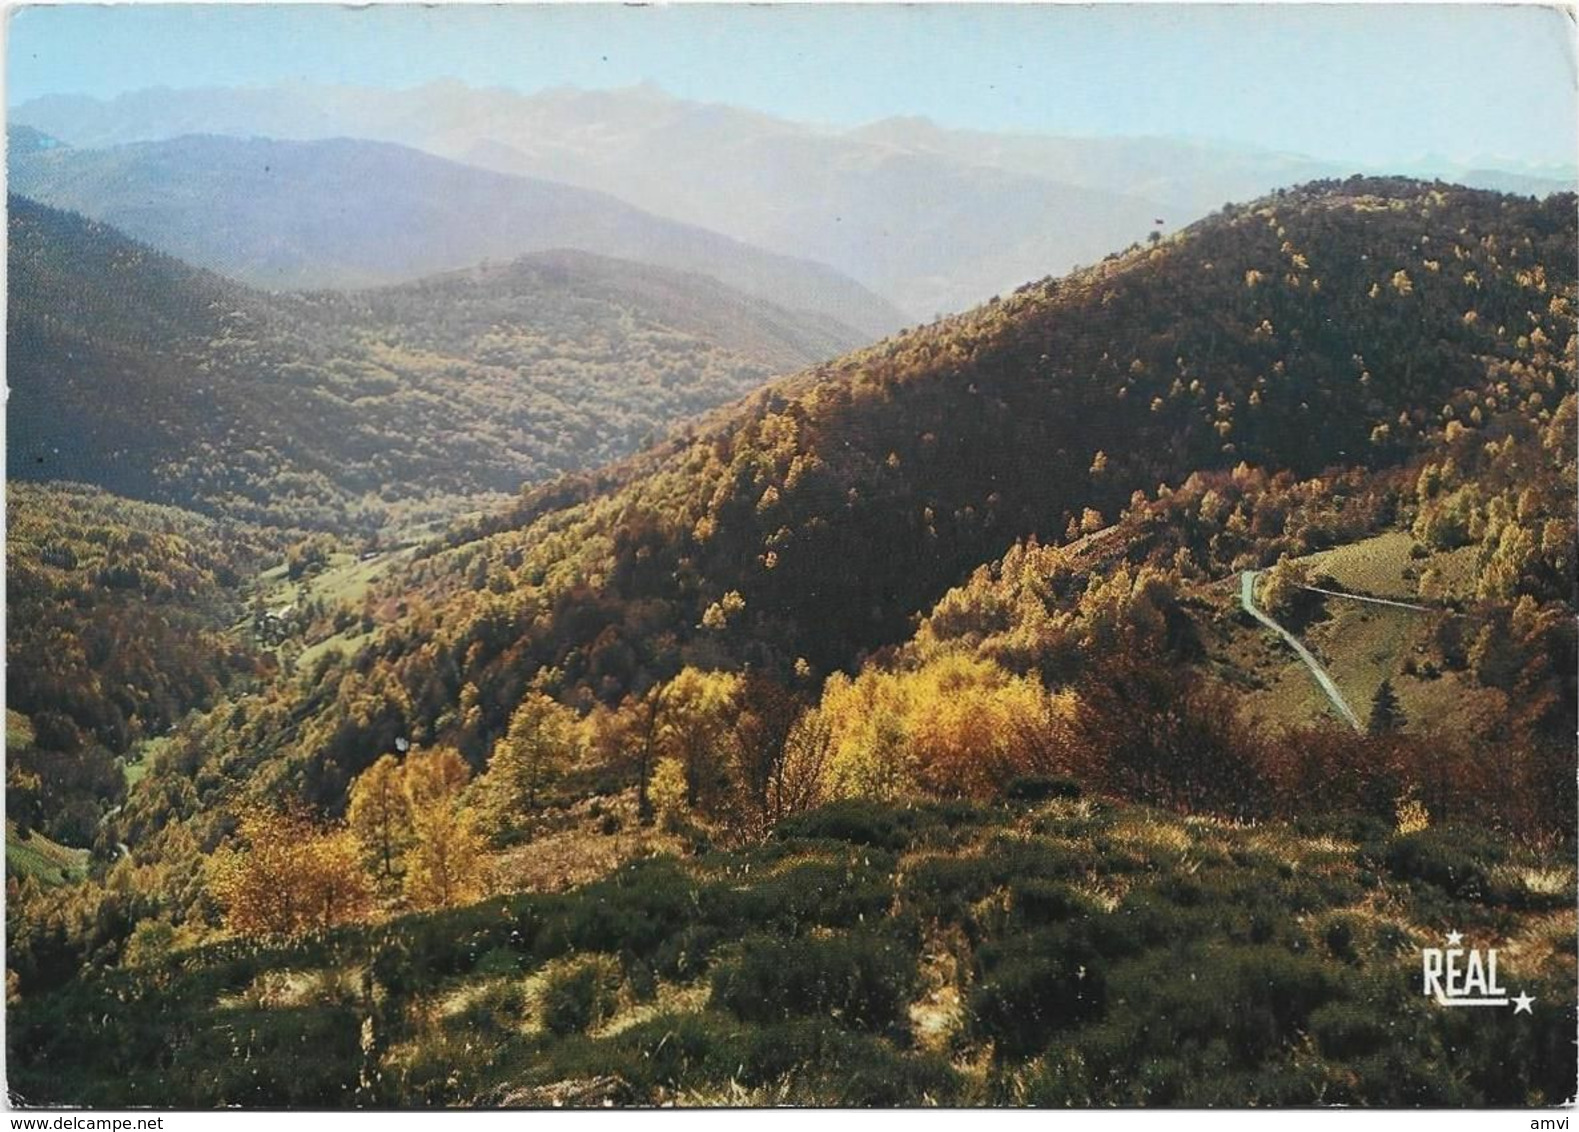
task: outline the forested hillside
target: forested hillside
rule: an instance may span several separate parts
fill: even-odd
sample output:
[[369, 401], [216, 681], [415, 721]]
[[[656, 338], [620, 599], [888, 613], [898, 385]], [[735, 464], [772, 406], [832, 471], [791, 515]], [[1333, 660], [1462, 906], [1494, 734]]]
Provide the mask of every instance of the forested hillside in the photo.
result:
[[[1552, 1103], [1572, 1093], [1575, 639], [1575, 198], [1528, 200], [1437, 184], [1353, 178], [1277, 193], [974, 310], [803, 370], [706, 412], [639, 454], [557, 477], [422, 544], [358, 556], [301, 541], [250, 592], [298, 574], [310, 582], [287, 642], [254, 647], [260, 681], [202, 693], [118, 809], [98, 823], [93, 877], [65, 888], [15, 880], [8, 952], [20, 1019], [12, 1055], [30, 1089], [131, 1104], [155, 1087], [201, 1104], [904, 1103]], [[498, 329], [501, 312], [570, 272], [583, 302], [635, 286], [628, 270], [562, 256], [350, 296], [311, 295], [252, 307], [293, 327], [356, 326], [356, 365], [451, 373], [455, 356], [497, 350], [501, 373], [524, 363], [525, 334]], [[1541, 1005], [1475, 1031], [1418, 995], [1418, 951], [1447, 928], [1505, 942], [1509, 967]], [[1243, 589], [1308, 642], [1365, 712], [1360, 734], [1312, 709], [1308, 676], [1240, 605]], [[769, 320], [739, 335], [663, 277], [641, 283], [642, 303], [740, 350], [790, 347], [788, 324]], [[197, 1052], [244, 1021], [258, 1072], [238, 1075]], [[103, 1018], [90, 1043], [51, 1039], [63, 1017]], [[172, 1057], [150, 1061], [147, 1017], [181, 1038]], [[309, 354], [313, 368], [358, 383], [363, 371]], [[488, 397], [474, 370], [442, 395]], [[515, 401], [477, 402], [481, 420]]]
[[671, 424], [853, 343], [856, 333], [830, 320], [788, 313], [702, 276], [561, 251], [372, 292], [265, 295], [171, 259], [90, 221], [12, 197], [9, 260], [11, 295], [7, 348], [13, 426], [7, 464], [11, 478], [89, 481], [124, 495], [178, 504], [237, 519], [363, 533], [426, 514], [454, 514], [454, 502], [608, 462], [663, 434]]
[[[483, 765], [530, 688], [583, 713], [601, 704], [618, 749], [652, 726], [676, 674], [749, 670], [803, 703], [827, 676], [909, 636], [917, 614], [1021, 538], [1054, 542], [1106, 527], [1142, 492], [1159, 505], [1192, 476], [1244, 466], [1305, 479], [1346, 464], [1358, 475], [1399, 465], [1464, 431], [1500, 437], [1507, 414], [1539, 424], [1572, 388], [1571, 201], [1528, 202], [1407, 181], [1316, 185], [1211, 218], [1172, 240], [1121, 255], [1081, 276], [1040, 283], [982, 311], [893, 340], [777, 385], [607, 477], [551, 485], [516, 509], [521, 526], [463, 528], [372, 586], [309, 634], [332, 643], [342, 623], [343, 654], [176, 738], [168, 764], [128, 806], [125, 829], [156, 838], [171, 817], [191, 817], [217, 835], [226, 806], [252, 790], [287, 790], [336, 813], [353, 778], [396, 741], [452, 745], [475, 767]], [[1238, 552], [1191, 546], [1196, 573], [1334, 544], [1280, 502]], [[629, 756], [645, 791], [652, 740]], [[205, 790], [168, 789], [200, 769]], [[996, 675], [937, 676], [993, 687]], [[1073, 680], [1049, 659], [1044, 679]]]
[[7, 817], [24, 832], [35, 828], [74, 846], [93, 845], [105, 810], [123, 799], [125, 762], [139, 741], [165, 735], [190, 710], [211, 707], [221, 692], [265, 675], [264, 660], [231, 631], [242, 615], [241, 585], [282, 550], [279, 539], [239, 524], [218, 522], [172, 508], [142, 504], [82, 486], [11, 483], [7, 489], [7, 717], [22, 724], [7, 731]]
[[[862, 651], [904, 639], [913, 614], [1016, 539], [1104, 527], [1140, 491], [1241, 464], [1310, 477], [1330, 465], [1396, 465], [1444, 427], [1476, 427], [1501, 409], [1549, 411], [1572, 385], [1571, 200], [1537, 203], [1410, 182], [1320, 185], [1212, 218], [1174, 239], [1117, 257], [1080, 276], [1035, 284], [995, 306], [885, 342], [769, 390], [642, 464], [627, 486], [554, 510], [551, 495], [522, 509], [525, 527], [469, 539], [424, 560], [396, 584], [408, 606], [442, 612], [442, 624], [393, 621], [370, 657], [394, 716], [423, 735], [470, 682], [481, 691], [480, 746], [537, 669], [611, 704], [700, 655], [716, 666], [745, 662], [787, 673], [802, 659], [818, 675], [852, 664]], [[444, 677], [429, 655], [454, 658]]]

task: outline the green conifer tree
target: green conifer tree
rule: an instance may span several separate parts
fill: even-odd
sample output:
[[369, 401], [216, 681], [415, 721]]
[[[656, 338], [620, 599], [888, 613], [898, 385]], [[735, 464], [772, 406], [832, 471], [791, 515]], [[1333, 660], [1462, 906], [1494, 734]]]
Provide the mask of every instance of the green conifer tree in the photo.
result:
[[1372, 699], [1368, 728], [1369, 733], [1373, 735], [1391, 734], [1400, 731], [1405, 726], [1406, 719], [1390, 679], [1383, 679]]

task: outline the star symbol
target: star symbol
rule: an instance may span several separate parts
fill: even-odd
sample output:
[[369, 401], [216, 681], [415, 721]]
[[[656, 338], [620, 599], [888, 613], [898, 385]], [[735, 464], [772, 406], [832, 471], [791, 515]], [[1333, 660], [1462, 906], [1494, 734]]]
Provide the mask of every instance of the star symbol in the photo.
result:
[[1533, 1015], [1532, 1005], [1534, 998], [1521, 990], [1520, 994], [1514, 998], [1513, 1002], [1515, 1015], [1522, 1012]]
[[1462, 934], [1455, 930], [1447, 934], [1447, 942], [1448, 946], [1453, 947], [1459, 946], [1462, 941]]

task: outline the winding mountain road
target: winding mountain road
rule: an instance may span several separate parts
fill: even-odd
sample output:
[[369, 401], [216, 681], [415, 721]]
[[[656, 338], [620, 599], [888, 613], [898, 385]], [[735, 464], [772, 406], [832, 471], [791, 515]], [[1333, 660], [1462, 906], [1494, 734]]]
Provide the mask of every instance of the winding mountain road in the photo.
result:
[[1240, 597], [1242, 608], [1263, 625], [1277, 633], [1294, 650], [1310, 671], [1339, 714], [1360, 734], [1366, 730], [1357, 715], [1347, 703], [1334, 682], [1316, 658], [1295, 635], [1255, 605], [1254, 596], [1255, 581], [1261, 571], [1245, 571], [1241, 574]]

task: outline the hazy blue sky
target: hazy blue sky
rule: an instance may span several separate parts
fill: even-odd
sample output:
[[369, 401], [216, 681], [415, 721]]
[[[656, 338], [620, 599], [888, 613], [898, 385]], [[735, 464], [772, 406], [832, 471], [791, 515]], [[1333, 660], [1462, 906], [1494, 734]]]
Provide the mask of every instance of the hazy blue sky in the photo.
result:
[[9, 30], [7, 97], [11, 105], [50, 92], [107, 96], [148, 86], [258, 85], [303, 80], [405, 88], [443, 76], [528, 91], [563, 83], [599, 89], [649, 80], [678, 95], [753, 107], [800, 119], [852, 124], [896, 114], [921, 114], [950, 125], [1082, 134], [1168, 134], [1218, 138], [1370, 164], [1422, 155], [1572, 163], [1576, 144], [1575, 67], [1571, 21], [1561, 12], [1538, 7], [1403, 6], [1006, 6], [628, 7], [608, 5], [517, 7], [146, 6], [42, 7], [15, 11]]

